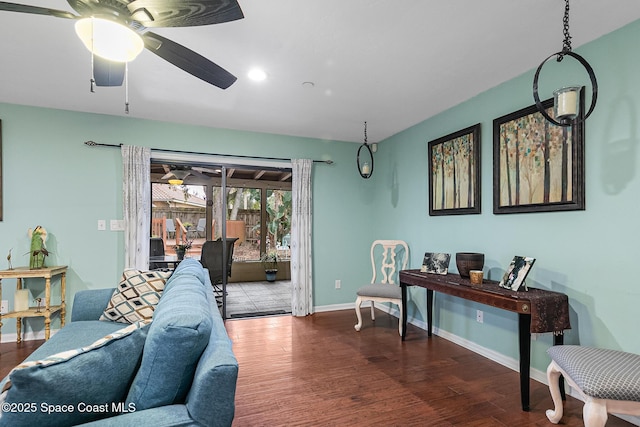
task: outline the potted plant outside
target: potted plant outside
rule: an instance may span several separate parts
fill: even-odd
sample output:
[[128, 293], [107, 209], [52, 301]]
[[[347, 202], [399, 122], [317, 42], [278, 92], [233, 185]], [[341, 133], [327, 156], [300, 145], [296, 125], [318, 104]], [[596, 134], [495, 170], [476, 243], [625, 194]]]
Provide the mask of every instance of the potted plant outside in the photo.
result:
[[263, 254], [261, 257], [261, 262], [266, 274], [266, 280], [269, 282], [275, 282], [278, 269], [277, 266], [277, 253], [274, 251]]
[[176, 245], [175, 248], [176, 253], [178, 260], [183, 260], [186, 253], [192, 246], [192, 241], [186, 241], [186, 242]]

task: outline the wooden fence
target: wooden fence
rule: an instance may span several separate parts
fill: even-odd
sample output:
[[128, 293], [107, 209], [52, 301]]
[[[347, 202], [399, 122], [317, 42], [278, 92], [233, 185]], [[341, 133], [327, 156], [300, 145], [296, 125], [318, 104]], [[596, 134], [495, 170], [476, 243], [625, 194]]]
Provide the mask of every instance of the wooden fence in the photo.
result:
[[[174, 219], [178, 219], [183, 226], [185, 232], [192, 228], [195, 229], [198, 223], [199, 219], [205, 217], [205, 213], [203, 208], [153, 208], [152, 223], [155, 223], [157, 228], [152, 227], [152, 236], [163, 237], [163, 241], [167, 241], [167, 237], [161, 230], [162, 223], [161, 218]], [[260, 210], [239, 210], [235, 220], [244, 221], [244, 239], [250, 242], [259, 242], [260, 231], [258, 225], [260, 221]], [[182, 235], [177, 232], [177, 236], [176, 240], [179, 242]], [[214, 231], [214, 238], [219, 237], [219, 233]], [[228, 233], [231, 232], [229, 223], [227, 223]], [[228, 237], [241, 237], [233, 235]], [[238, 234], [234, 230], [234, 234]], [[180, 228], [176, 226], [176, 229]]]

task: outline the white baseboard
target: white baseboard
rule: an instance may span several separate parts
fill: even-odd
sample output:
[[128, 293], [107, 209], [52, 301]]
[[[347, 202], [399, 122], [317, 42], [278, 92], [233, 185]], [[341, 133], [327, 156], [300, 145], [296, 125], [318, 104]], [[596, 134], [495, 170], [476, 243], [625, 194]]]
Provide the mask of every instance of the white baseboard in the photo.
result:
[[[314, 312], [323, 312], [336, 311], [352, 309], [355, 310], [355, 304], [356, 303], [348, 303], [344, 304], [337, 304], [322, 306], [315, 306], [314, 308]], [[354, 312], [354, 318], [355, 316], [355, 311]]]
[[[39, 331], [29, 331], [23, 333], [23, 341], [40, 340], [45, 340], [45, 335], [44, 330]], [[17, 342], [17, 333], [2, 333], [1, 338], [1, 343], [6, 343]], [[55, 335], [60, 329], [51, 329], [50, 336]]]
[[[514, 371], [519, 372], [519, 360], [509, 357], [451, 333], [434, 327], [433, 334], [452, 342], [473, 352], [483, 356]], [[355, 303], [345, 304], [315, 307], [316, 312], [351, 309], [355, 309]], [[548, 386], [546, 373], [537, 369], [530, 368], [530, 378]], [[399, 319], [399, 311], [393, 306], [384, 304], [376, 303], [375, 307]], [[640, 427], [640, 417], [615, 414], [615, 416], [635, 425]], [[418, 320], [414, 318], [408, 318], [407, 322], [425, 331], [428, 329], [427, 324], [423, 321]], [[566, 393], [571, 396], [579, 400], [584, 401], [579, 393], [566, 384]]]

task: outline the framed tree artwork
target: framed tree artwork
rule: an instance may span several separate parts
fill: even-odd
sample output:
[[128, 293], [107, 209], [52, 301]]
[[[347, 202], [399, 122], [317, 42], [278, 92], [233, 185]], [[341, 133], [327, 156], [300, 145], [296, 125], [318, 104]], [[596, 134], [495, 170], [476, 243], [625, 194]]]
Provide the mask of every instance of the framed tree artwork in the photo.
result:
[[444, 215], [477, 214], [481, 213], [480, 186], [480, 123], [475, 125], [432, 141], [428, 142], [429, 188], [429, 215], [434, 216]]
[[[494, 120], [493, 127], [493, 214], [585, 210], [584, 167], [584, 124], [576, 124], [567, 127], [557, 126], [550, 122], [533, 105]], [[553, 117], [553, 99], [548, 99], [542, 103], [548, 114]], [[580, 111], [584, 112], [584, 88], [582, 89], [580, 103]]]

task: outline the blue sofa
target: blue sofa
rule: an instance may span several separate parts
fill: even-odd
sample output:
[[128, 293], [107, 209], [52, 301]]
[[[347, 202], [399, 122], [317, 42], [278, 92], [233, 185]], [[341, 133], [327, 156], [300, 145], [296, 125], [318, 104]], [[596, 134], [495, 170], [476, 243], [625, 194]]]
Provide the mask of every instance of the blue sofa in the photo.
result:
[[[70, 322], [26, 359], [20, 369], [16, 368], [0, 384], [2, 406], [0, 426], [69, 425], [108, 426], [230, 426], [234, 416], [238, 364], [214, 297], [208, 274], [198, 261], [187, 259], [180, 264], [167, 281], [150, 323], [140, 322], [130, 325], [118, 322], [99, 320], [112, 296], [114, 288], [82, 291], [75, 294]], [[95, 342], [106, 335], [109, 339]]]

